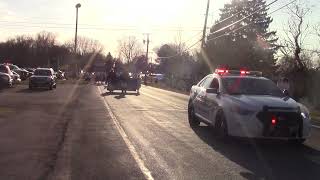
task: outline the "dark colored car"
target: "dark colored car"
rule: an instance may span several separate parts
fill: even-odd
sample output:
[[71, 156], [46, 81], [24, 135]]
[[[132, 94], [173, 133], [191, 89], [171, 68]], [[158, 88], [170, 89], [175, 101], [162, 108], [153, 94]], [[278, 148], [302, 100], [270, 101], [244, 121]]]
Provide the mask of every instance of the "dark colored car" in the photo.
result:
[[57, 86], [56, 83], [56, 82], [53, 69], [49, 68], [37, 68], [34, 73], [35, 74], [31, 76], [29, 82], [29, 89], [32, 89], [40, 87], [46, 87], [51, 90]]
[[13, 85], [13, 80], [11, 76], [9, 74], [0, 72], [0, 88], [7, 87], [12, 87]]

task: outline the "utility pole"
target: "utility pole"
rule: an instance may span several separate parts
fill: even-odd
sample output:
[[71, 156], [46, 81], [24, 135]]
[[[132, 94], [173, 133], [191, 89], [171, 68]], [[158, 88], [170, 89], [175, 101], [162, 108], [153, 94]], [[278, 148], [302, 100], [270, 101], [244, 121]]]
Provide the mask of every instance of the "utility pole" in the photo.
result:
[[[148, 71], [149, 63], [149, 47], [150, 39], [150, 35], [151, 34], [147, 33], [146, 32], [147, 40], [144, 40], [144, 42], [147, 46], [146, 56], [147, 64], [147, 69]], [[144, 80], [144, 84], [147, 85], [147, 72], [145, 72]]]
[[148, 33], [145, 35], [147, 36], [147, 40], [144, 40], [144, 43], [146, 43], [147, 47], [146, 55], [147, 63], [149, 62], [149, 57], [148, 59], [149, 55], [148, 57], [149, 53], [149, 48], [150, 38], [150, 34]]
[[202, 41], [201, 48], [204, 48], [206, 38], [206, 34], [207, 24], [209, 11], [210, 5], [210, 0], [208, 0], [207, 5], [206, 13], [204, 26], [203, 33]]
[[81, 4], [79, 3], [75, 5], [76, 9], [76, 22], [75, 37], [75, 43], [74, 52], [76, 55], [77, 51], [77, 41], [78, 27], [78, 10], [81, 6]]

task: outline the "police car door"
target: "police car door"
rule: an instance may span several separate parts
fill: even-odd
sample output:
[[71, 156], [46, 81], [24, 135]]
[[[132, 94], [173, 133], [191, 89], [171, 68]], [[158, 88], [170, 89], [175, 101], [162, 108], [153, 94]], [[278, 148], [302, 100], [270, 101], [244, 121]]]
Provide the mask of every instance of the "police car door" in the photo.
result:
[[211, 89], [216, 89], [217, 91], [217, 93], [209, 93], [207, 92], [204, 98], [204, 105], [203, 109], [204, 113], [203, 115], [205, 118], [209, 120], [209, 122], [213, 124], [214, 123], [214, 119], [215, 115], [218, 105], [217, 99], [218, 100], [220, 96], [219, 94], [220, 90], [219, 91], [220, 86], [219, 85], [219, 81], [217, 78], [213, 78], [210, 84], [206, 89], [210, 88]]
[[203, 83], [202, 87], [200, 87], [200, 91], [197, 98], [198, 105], [197, 103], [198, 111], [198, 116], [199, 114], [201, 119], [202, 118], [204, 120], [209, 122], [209, 121], [207, 113], [207, 106], [206, 91], [210, 86], [211, 83], [213, 79], [213, 78], [210, 74]]
[[193, 94], [193, 98], [192, 96], [193, 101], [192, 103], [194, 107], [195, 113], [198, 116], [199, 115], [201, 110], [200, 109], [199, 107], [201, 103], [202, 99], [201, 100], [201, 95], [199, 95], [201, 91], [201, 90], [203, 87], [204, 83], [208, 77], [207, 75], [206, 77], [202, 79], [192, 91], [194, 92], [192, 92]]

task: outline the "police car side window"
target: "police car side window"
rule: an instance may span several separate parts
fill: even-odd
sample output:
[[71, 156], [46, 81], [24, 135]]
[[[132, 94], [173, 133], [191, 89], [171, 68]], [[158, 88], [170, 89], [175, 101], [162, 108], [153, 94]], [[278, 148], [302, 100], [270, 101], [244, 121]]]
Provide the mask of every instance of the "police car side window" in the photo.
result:
[[203, 87], [204, 82], [205, 82], [208, 77], [205, 77], [205, 78], [201, 80], [198, 84], [199, 87]]
[[219, 83], [218, 79], [214, 78], [210, 86], [210, 88], [220, 89], [219, 88]]
[[209, 88], [213, 79], [212, 77], [209, 77], [204, 81], [203, 86], [206, 90], [207, 89]]

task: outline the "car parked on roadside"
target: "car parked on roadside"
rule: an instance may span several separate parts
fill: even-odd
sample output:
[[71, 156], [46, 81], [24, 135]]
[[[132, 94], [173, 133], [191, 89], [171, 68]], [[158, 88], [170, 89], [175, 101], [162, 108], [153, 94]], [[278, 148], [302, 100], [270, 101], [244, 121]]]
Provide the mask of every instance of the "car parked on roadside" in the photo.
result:
[[10, 68], [7, 64], [0, 64], [0, 71], [1, 73], [5, 73], [11, 76], [12, 78], [13, 74]]
[[0, 72], [0, 88], [7, 87], [12, 87], [13, 85], [13, 80], [11, 76], [9, 74]]
[[15, 72], [18, 73], [21, 79], [21, 80], [25, 80], [33, 74], [31, 73], [25, 69], [19, 67], [19, 66], [12, 64], [6, 64], [9, 66], [10, 70]]
[[287, 92], [283, 92], [270, 80], [261, 76], [263, 73], [250, 71], [237, 71], [225, 69], [217, 69], [215, 73], [207, 76], [191, 88], [188, 110], [189, 125], [194, 128], [202, 122], [213, 127], [216, 132], [222, 137], [232, 136], [239, 137], [265, 139], [277, 139], [288, 140], [298, 144], [303, 143], [310, 135], [311, 127], [310, 113], [306, 107], [289, 97]]
[[53, 69], [51, 68], [37, 68], [34, 72], [34, 74], [30, 77], [29, 82], [29, 89], [32, 89], [40, 87], [45, 87], [51, 90], [57, 86]]
[[13, 75], [12, 77], [13, 79], [14, 84], [17, 84], [21, 82], [21, 79], [19, 74], [14, 71], [12, 71]]

